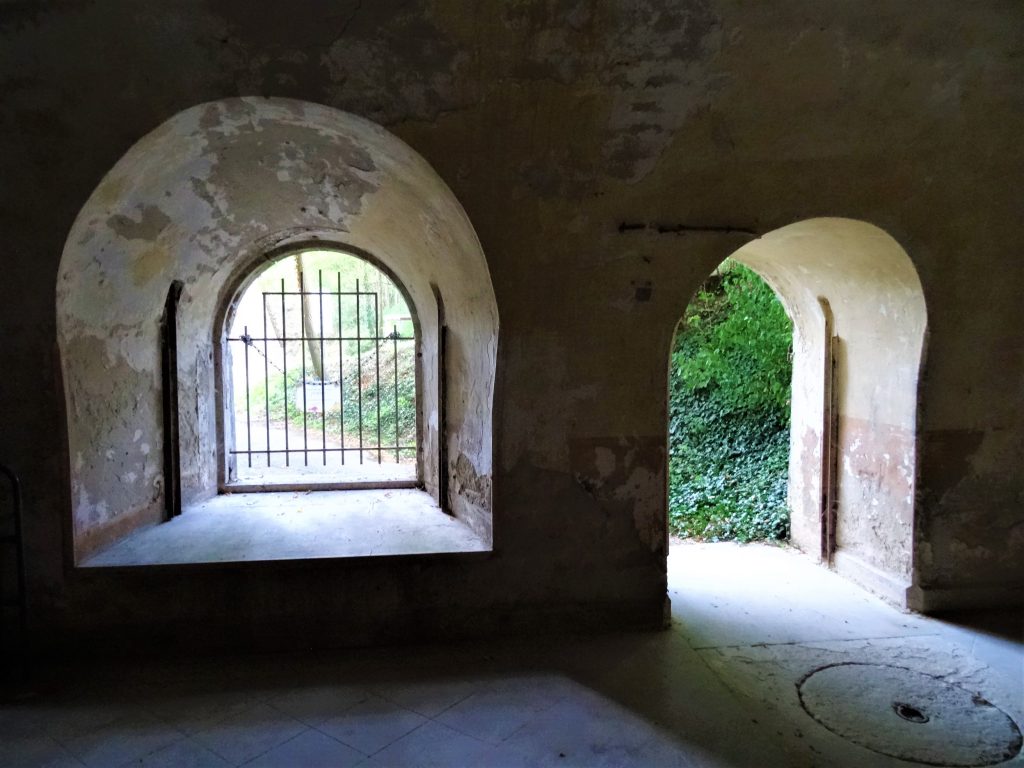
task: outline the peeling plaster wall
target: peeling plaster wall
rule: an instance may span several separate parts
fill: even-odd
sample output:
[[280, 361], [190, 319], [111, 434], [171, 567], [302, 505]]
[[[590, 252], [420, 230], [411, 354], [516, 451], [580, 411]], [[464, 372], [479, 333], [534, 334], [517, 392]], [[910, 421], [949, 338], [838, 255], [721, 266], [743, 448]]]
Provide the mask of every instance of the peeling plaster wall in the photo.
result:
[[490, 534], [491, 412], [498, 321], [486, 265], [472, 226], [444, 183], [409, 147], [369, 121], [331, 109], [289, 100], [237, 99], [201, 105], [179, 114], [139, 141], [104, 178], [80, 213], [69, 236], [58, 277], [58, 331], [68, 403], [74, 530], [78, 555], [159, 517], [165, 485], [161, 460], [163, 426], [160, 410], [159, 323], [168, 286], [177, 279], [184, 284], [178, 315], [182, 495], [186, 504], [216, 493], [218, 478], [217, 412], [214, 349], [223, 332], [218, 324], [241, 279], [288, 243], [316, 240], [362, 249], [385, 264], [407, 288], [420, 320], [422, 380], [423, 476], [437, 496], [439, 406], [437, 400], [437, 308], [432, 285], [444, 299], [452, 361], [447, 379], [449, 452], [459, 460], [449, 471], [457, 478], [472, 477], [472, 488], [455, 483], [451, 508], [487, 538]]
[[[833, 335], [839, 338], [836, 347], [835, 401], [839, 410], [837, 535], [840, 571], [856, 560], [885, 575], [891, 583], [887, 595], [902, 602], [911, 583], [915, 500], [917, 393], [927, 315], [920, 282], [911, 259], [893, 239], [872, 224], [825, 217], [783, 227], [739, 249], [733, 256], [762, 274], [778, 292], [794, 322], [794, 354], [790, 489], [794, 543], [814, 555], [820, 551], [820, 529], [825, 323], [819, 298], [827, 300], [833, 315]], [[866, 581], [861, 573], [850, 568], [852, 575]]]
[[[5, 246], [0, 308], [6, 374], [0, 378], [0, 458], [22, 474], [30, 512], [26, 525], [32, 621], [40, 643], [135, 635], [196, 643], [354, 642], [554, 625], [656, 623], [664, 601], [666, 365], [672, 330], [694, 290], [715, 265], [753, 238], [803, 220], [833, 216], [869, 222], [892, 236], [913, 260], [927, 301], [929, 338], [920, 388], [918, 503], [912, 569], [917, 605], [927, 607], [1020, 599], [1024, 492], [1024, 348], [1018, 323], [1024, 264], [1017, 251], [1024, 170], [1021, 38], [1024, 18], [1013, 0], [971, 6], [950, 0], [913, 5], [864, 0], [819, 4], [796, 0], [757, 4], [725, 0], [480, 3], [434, 0], [282, 4], [233, 0], [115, 3], [53, 0], [1, 5], [0, 224]], [[106, 174], [141, 137], [195, 104], [252, 94], [297, 99], [347, 111], [382, 125], [424, 157], [463, 205], [482, 243], [501, 321], [494, 399], [492, 490], [495, 551], [487, 558], [261, 570], [233, 569], [164, 573], [88, 573], [70, 567], [72, 496], [64, 392], [77, 384], [61, 381], [54, 296], [61, 253], [76, 216]], [[103, 366], [108, 348], [145, 371], [156, 370], [148, 342], [126, 331], [75, 348], [76, 366]], [[136, 446], [115, 468], [140, 486], [155, 459], [115, 426], [102, 439]], [[134, 207], [112, 211], [125, 236], [159, 227], [160, 218]], [[152, 421], [158, 403], [142, 398], [123, 405]], [[218, 204], [172, 188], [172, 199], [191, 198], [200, 217]], [[116, 237], [137, 256], [143, 241]], [[215, 246], [221, 227], [197, 235]], [[101, 220], [92, 237], [115, 237]], [[140, 270], [162, 270], [158, 254]], [[108, 376], [135, 375], [117, 363]]]

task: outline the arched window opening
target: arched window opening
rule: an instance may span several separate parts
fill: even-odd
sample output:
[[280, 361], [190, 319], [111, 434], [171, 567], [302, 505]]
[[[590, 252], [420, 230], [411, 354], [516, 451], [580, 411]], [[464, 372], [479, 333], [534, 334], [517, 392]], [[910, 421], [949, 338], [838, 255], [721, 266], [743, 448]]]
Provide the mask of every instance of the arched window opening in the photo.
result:
[[[499, 318], [486, 260], [467, 215], [439, 175], [413, 149], [370, 121], [321, 105], [281, 99], [242, 98], [197, 105], [172, 117], [127, 151], [85, 203], [66, 241], [57, 284], [57, 320], [67, 411], [70, 525], [75, 566], [92, 567], [479, 552], [492, 548], [492, 427]], [[292, 487], [324, 492], [296, 495]]]
[[756, 272], [728, 258], [702, 284], [678, 325], [671, 354], [669, 398], [669, 527], [675, 536], [711, 541], [789, 540], [790, 513], [787, 501], [793, 325], [778, 297]]
[[220, 346], [226, 393], [223, 423], [226, 487], [233, 491], [295, 488], [412, 487], [418, 483], [417, 324], [403, 290], [389, 275], [366, 260], [340, 250], [317, 249], [292, 252], [252, 275], [231, 305]]

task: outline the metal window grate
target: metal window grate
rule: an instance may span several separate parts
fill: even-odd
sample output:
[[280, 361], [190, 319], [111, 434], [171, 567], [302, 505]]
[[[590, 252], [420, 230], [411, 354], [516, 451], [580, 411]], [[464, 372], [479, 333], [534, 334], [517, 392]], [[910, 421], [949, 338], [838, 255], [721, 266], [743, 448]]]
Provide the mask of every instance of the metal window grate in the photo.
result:
[[231, 465], [240, 469], [332, 467], [340, 471], [352, 465], [414, 463], [416, 455], [415, 340], [410, 317], [403, 317], [385, 330], [378, 293], [364, 289], [356, 279], [354, 290], [343, 290], [340, 272], [333, 287], [325, 288], [323, 270], [317, 270], [317, 290], [288, 290], [282, 277], [279, 290], [253, 292], [260, 301], [246, 319], [255, 320], [255, 333], [246, 321], [225, 339], [233, 368], [235, 438]]

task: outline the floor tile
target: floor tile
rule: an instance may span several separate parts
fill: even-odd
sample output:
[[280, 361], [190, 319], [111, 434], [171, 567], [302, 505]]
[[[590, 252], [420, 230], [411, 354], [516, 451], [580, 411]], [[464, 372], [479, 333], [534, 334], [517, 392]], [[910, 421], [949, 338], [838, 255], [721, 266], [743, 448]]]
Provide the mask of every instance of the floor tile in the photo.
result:
[[195, 739], [231, 763], [240, 764], [259, 756], [306, 730], [307, 726], [265, 704], [261, 703], [223, 720], [195, 735]]
[[145, 713], [139, 713], [133, 716], [116, 721], [67, 742], [63, 745], [83, 763], [91, 768], [108, 768], [141, 758], [183, 738], [183, 734], [169, 725]]
[[430, 721], [393, 743], [373, 757], [375, 762], [382, 765], [403, 766], [416, 766], [420, 768], [460, 768], [478, 765], [481, 755], [487, 750], [487, 744], [458, 732], [439, 723]]
[[228, 768], [231, 764], [204, 746], [186, 737], [128, 764], [140, 768]]
[[44, 734], [39, 734], [28, 736], [9, 737], [4, 734], [0, 736], [0, 766], [7, 768], [80, 768], [84, 765], [75, 757], [50, 737]]
[[478, 754], [474, 762], [475, 768], [535, 768], [537, 763], [535, 758], [524, 754], [503, 744], [488, 746]]
[[349, 768], [365, 761], [366, 757], [363, 753], [339, 742], [319, 731], [309, 730], [265, 753], [251, 762], [246, 764], [246, 768]]
[[376, 687], [375, 692], [402, 707], [418, 713], [428, 718], [432, 718], [471, 695], [483, 686], [479, 681], [438, 679], [426, 681], [414, 681], [388, 684]]
[[330, 719], [317, 726], [319, 730], [367, 755], [372, 755], [421, 725], [428, 721], [422, 715], [412, 712], [378, 696], [372, 696], [366, 700], [355, 705], [342, 715]]
[[534, 672], [536, 673], [526, 673], [515, 671], [508, 671], [498, 677], [486, 680], [481, 690], [503, 693], [518, 697], [526, 697], [538, 707], [545, 708], [570, 695], [579, 689], [579, 685], [565, 674]]
[[211, 690], [205, 686], [198, 690], [190, 686], [188, 690], [181, 690], [171, 687], [164, 698], [160, 697], [159, 691], [154, 691], [143, 702], [143, 706], [155, 716], [167, 722], [185, 734], [194, 734], [212, 727], [219, 722], [228, 718], [239, 716], [260, 702], [251, 691], [226, 688]]
[[441, 713], [436, 720], [460, 732], [485, 742], [498, 743], [505, 739], [556, 702], [539, 691], [502, 691], [486, 690], [474, 694]]
[[311, 686], [294, 689], [269, 699], [268, 703], [274, 708], [308, 725], [317, 725], [327, 720], [342, 714], [354, 705], [366, 700], [371, 694], [359, 687], [338, 685], [339, 686]]
[[78, 737], [131, 716], [134, 711], [130, 706], [93, 701], [87, 698], [76, 698], [72, 703], [59, 702], [48, 703], [40, 708], [46, 732], [60, 743], [66, 743]]
[[645, 745], [659, 735], [652, 726], [611, 702], [593, 696], [590, 700], [563, 701], [549, 708], [543, 716], [532, 720], [509, 737], [503, 744], [532, 759], [536, 765], [563, 765], [612, 766], [637, 764]]

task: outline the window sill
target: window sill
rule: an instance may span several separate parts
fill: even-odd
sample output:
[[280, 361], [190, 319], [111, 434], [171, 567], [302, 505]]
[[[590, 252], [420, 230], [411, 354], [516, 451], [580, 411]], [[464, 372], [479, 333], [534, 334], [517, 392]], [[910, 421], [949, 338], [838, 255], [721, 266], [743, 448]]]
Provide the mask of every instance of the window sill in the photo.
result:
[[85, 568], [330, 559], [490, 552], [490, 546], [461, 522], [445, 514], [425, 491], [405, 489], [379, 489], [375, 490], [248, 493], [228, 493], [188, 507], [182, 515], [170, 521], [134, 533], [79, 565]]

